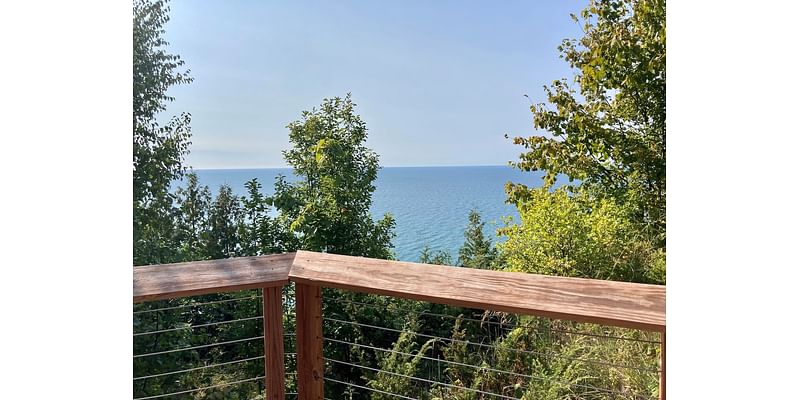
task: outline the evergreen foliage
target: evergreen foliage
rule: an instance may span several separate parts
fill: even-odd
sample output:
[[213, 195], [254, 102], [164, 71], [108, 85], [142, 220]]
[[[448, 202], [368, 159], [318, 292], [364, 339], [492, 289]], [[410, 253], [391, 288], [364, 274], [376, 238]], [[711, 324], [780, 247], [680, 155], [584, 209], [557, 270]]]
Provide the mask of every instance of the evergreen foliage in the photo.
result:
[[485, 237], [483, 231], [485, 224], [481, 219], [480, 214], [475, 210], [471, 210], [468, 217], [469, 224], [464, 234], [465, 241], [459, 252], [458, 264], [467, 267], [483, 269], [488, 269], [493, 266], [498, 256], [498, 252], [489, 238]]
[[[377, 372], [368, 384], [371, 388], [391, 393], [401, 393], [405, 396], [416, 398], [424, 398], [427, 393], [427, 389], [416, 380], [408, 377], [415, 377], [424, 374], [424, 355], [429, 353], [434, 343], [434, 339], [428, 339], [421, 344], [417, 343], [415, 332], [419, 330], [418, 322], [413, 317], [406, 327], [406, 331], [400, 335], [391, 348], [392, 352], [378, 354], [378, 368], [382, 372]], [[372, 400], [390, 400], [394, 397], [383, 394], [374, 391], [371, 396]]]
[[199, 185], [196, 173], [191, 172], [186, 175], [186, 186], [177, 188], [176, 199], [179, 212], [177, 216], [177, 240], [180, 244], [181, 260], [200, 260], [206, 258], [205, 246], [209, 239], [208, 225], [209, 221], [209, 214], [212, 202], [212, 196], [208, 187]]
[[425, 245], [421, 251], [419, 261], [420, 263], [438, 265], [453, 265], [452, 257], [447, 251], [443, 250], [432, 250], [429, 245]]
[[241, 230], [240, 228], [244, 223], [244, 214], [239, 197], [234, 195], [230, 186], [226, 185], [222, 185], [212, 205], [209, 215], [210, 230], [209, 239], [207, 246], [207, 253], [210, 259], [218, 259], [229, 258], [244, 255], [242, 249], [242, 243], [240, 235]]

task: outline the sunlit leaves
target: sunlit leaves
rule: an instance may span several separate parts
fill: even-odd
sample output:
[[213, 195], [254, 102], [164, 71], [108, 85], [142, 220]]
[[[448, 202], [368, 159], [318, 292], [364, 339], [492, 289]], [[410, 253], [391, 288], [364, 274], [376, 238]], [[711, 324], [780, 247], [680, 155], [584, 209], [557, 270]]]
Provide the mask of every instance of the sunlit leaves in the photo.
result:
[[[559, 47], [560, 55], [575, 71], [574, 86], [566, 79], [554, 81], [545, 91], [547, 102], [532, 106], [535, 129], [549, 134], [514, 138], [514, 143], [527, 149], [513, 165], [524, 171], [544, 171], [544, 186], [553, 186], [557, 176], [562, 174], [620, 202], [626, 202], [633, 206], [632, 217], [646, 228], [651, 236], [665, 247], [666, 243], [666, 36], [665, 0], [593, 0], [581, 13], [584, 36], [579, 39], [565, 39]], [[509, 200], [515, 203], [526, 200], [526, 188], [511, 185], [508, 189]]]
[[178, 71], [184, 63], [179, 56], [167, 53], [165, 48], [168, 44], [163, 38], [164, 26], [169, 19], [165, 1], [137, 0], [133, 7], [133, 141], [134, 265], [174, 262], [178, 257], [177, 246], [174, 242], [175, 232], [171, 217], [174, 213], [173, 196], [169, 191], [170, 182], [180, 178], [184, 171], [183, 159], [188, 153], [190, 135], [190, 115], [185, 113], [173, 118], [163, 127], [156, 120], [156, 115], [166, 109], [166, 103], [173, 99], [165, 93], [170, 86], [192, 82], [187, 71]]
[[521, 223], [517, 224], [510, 223], [499, 231], [509, 239], [500, 245], [507, 270], [553, 275], [652, 283], [664, 283], [663, 268], [663, 251], [653, 244], [630, 217], [632, 205], [625, 203], [620, 205], [611, 199], [597, 197], [583, 188], [571, 194], [564, 187], [551, 192], [544, 188], [529, 190], [527, 199], [519, 206]]
[[301, 249], [384, 258], [390, 257], [391, 241], [393, 237], [394, 220], [388, 214], [378, 221], [373, 221], [369, 211], [378, 171], [378, 156], [363, 144], [367, 136], [367, 126], [355, 112], [355, 106], [349, 94], [344, 98], [325, 99], [319, 109], [302, 112], [302, 119], [289, 124], [289, 138], [293, 148], [283, 152], [286, 161], [301, 179], [296, 183], [290, 183], [281, 177], [276, 181], [274, 203], [280, 212], [280, 217], [297, 238]]

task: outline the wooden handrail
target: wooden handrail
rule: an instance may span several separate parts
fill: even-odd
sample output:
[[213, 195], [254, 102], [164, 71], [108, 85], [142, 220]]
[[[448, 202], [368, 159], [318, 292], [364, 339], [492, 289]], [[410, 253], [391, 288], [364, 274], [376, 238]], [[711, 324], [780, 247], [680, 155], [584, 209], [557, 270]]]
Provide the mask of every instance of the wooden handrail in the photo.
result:
[[558, 277], [524, 273], [484, 270], [373, 259], [302, 251], [298, 251], [289, 274], [289, 279], [295, 282], [412, 299], [457, 306], [522, 314], [663, 332], [666, 327], [666, 286], [587, 279]]
[[202, 261], [133, 267], [133, 303], [172, 298], [248, 289], [282, 286], [288, 284], [288, 274], [296, 253], [281, 254], [253, 257], [246, 257], [218, 260]]

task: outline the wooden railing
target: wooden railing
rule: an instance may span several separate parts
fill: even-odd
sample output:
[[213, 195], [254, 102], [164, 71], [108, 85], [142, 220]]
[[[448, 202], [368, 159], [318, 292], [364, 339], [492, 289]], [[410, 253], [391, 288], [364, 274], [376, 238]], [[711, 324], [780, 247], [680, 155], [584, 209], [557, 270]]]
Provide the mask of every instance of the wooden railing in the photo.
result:
[[284, 399], [284, 360], [282, 287], [290, 282], [295, 282], [298, 399], [323, 400], [323, 381], [322, 288], [326, 287], [423, 301], [461, 307], [473, 308], [659, 332], [661, 337], [660, 398], [666, 399], [666, 360], [665, 356], [666, 310], [666, 286], [585, 279], [557, 277], [382, 260], [302, 251], [286, 254], [138, 267], [133, 269], [134, 303], [188, 296], [246, 289], [263, 288], [265, 372], [266, 399]]

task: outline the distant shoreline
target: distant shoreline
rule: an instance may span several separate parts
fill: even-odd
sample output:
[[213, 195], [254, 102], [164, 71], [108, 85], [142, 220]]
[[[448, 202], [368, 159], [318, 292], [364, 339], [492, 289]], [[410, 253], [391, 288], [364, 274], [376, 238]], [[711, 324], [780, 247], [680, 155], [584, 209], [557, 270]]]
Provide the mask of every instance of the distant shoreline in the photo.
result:
[[[509, 165], [433, 165], [431, 166], [380, 166], [381, 169], [393, 169], [406, 168], [410, 169], [417, 168], [477, 168], [498, 167], [509, 168]], [[207, 171], [244, 170], [289, 170], [293, 168], [285, 166], [279, 167], [253, 167], [233, 168], [235, 167], [227, 168], [190, 168], [195, 171]]]

